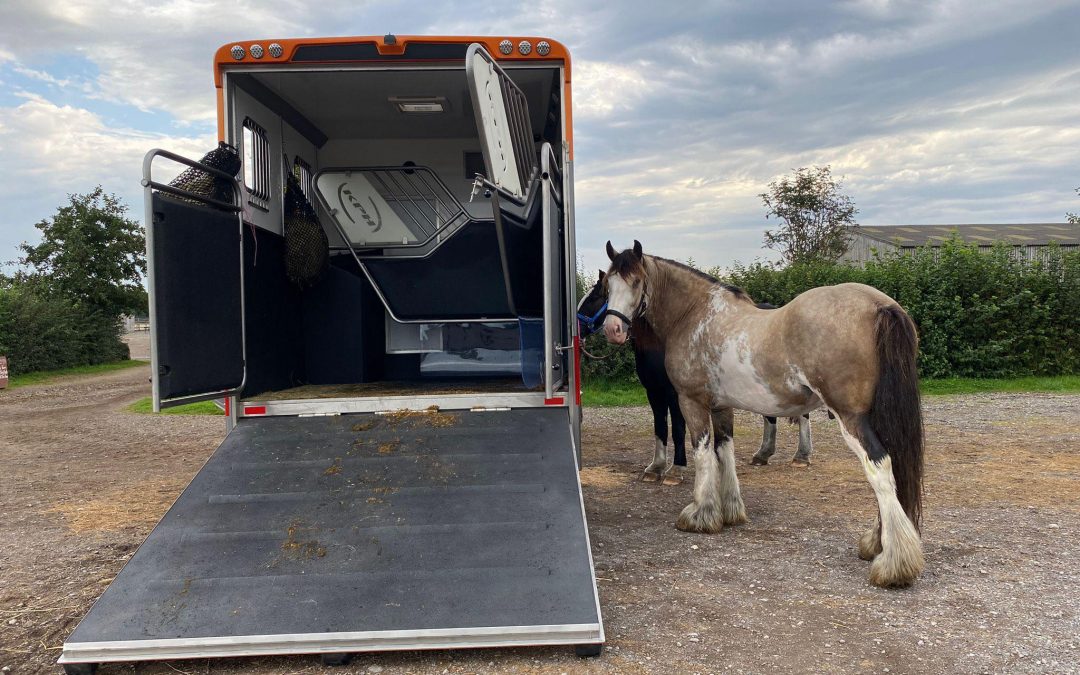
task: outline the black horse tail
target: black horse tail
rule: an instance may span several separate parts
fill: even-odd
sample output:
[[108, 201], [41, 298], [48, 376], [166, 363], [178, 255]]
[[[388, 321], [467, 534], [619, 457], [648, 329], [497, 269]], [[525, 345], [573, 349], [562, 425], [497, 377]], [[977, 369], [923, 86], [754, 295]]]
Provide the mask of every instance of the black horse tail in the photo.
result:
[[924, 464], [924, 437], [917, 369], [918, 337], [914, 322], [898, 304], [879, 307], [876, 328], [876, 338], [879, 367], [879, 375], [869, 416], [869, 423], [891, 458], [898, 501], [916, 528], [920, 526], [922, 506], [922, 483]]

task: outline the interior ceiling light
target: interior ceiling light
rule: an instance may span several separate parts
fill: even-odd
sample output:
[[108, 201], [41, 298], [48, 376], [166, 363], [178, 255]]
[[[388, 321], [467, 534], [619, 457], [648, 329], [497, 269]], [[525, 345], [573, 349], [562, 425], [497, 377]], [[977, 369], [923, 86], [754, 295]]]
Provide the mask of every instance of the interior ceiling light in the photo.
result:
[[536, 48], [537, 54], [541, 56], [546, 56], [550, 53], [551, 47], [548, 41], [541, 41], [537, 43]]
[[508, 39], [503, 39], [499, 44], [499, 51], [504, 55], [508, 55], [512, 53], [513, 49], [513, 45], [512, 41]]
[[230, 52], [231, 56], [236, 60], [242, 60], [246, 53], [244, 47], [240, 45], [235, 45], [231, 47]]
[[446, 111], [447, 106], [445, 97], [437, 96], [391, 96], [388, 100], [397, 106], [400, 112], [407, 113], [441, 113]]
[[519, 52], [523, 55], [528, 55], [532, 49], [532, 45], [526, 40], [522, 40], [518, 46]]

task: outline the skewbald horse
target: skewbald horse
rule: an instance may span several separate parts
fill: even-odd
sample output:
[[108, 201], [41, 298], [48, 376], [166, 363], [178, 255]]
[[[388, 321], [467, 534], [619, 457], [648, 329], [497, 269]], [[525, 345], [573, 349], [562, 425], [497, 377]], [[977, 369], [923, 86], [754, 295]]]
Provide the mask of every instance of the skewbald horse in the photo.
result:
[[857, 549], [861, 558], [872, 561], [869, 581], [878, 586], [909, 586], [925, 567], [920, 537], [923, 461], [923, 431], [916, 367], [918, 340], [914, 323], [894, 299], [869, 286], [849, 283], [807, 290], [780, 309], [759, 310], [745, 292], [674, 261], [643, 254], [640, 242], [631, 249], [618, 253], [607, 243], [611, 265], [605, 279], [608, 301], [604, 330], [609, 343], [624, 344], [634, 318], [645, 317], [665, 349], [666, 370], [676, 390], [695, 455], [694, 499], [679, 515], [676, 525], [680, 530], [711, 533], [747, 520], [735, 468], [733, 446], [733, 407], [771, 416], [796, 417], [824, 405], [837, 418], [844, 441], [859, 460], [878, 500], [878, 519], [862, 536]]

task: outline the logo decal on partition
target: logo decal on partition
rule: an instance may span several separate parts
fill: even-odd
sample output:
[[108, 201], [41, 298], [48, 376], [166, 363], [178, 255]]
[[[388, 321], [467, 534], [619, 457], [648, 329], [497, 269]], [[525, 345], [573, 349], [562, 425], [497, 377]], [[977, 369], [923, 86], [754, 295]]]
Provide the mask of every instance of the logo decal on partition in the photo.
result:
[[[354, 195], [347, 182], [342, 182], [339, 186], [337, 191], [338, 195], [338, 200], [344, 214], [348, 217], [351, 222], [355, 223], [356, 219], [352, 217], [349, 206], [358, 211], [361, 217], [371, 230], [372, 234], [380, 231], [382, 227], [382, 217], [380, 212], [372, 197], [368, 196], [368, 199], [371, 205], [371, 209], [375, 215], [373, 219], [369, 211], [363, 204], [361, 200]], [[348, 200], [348, 206], [345, 205]]]

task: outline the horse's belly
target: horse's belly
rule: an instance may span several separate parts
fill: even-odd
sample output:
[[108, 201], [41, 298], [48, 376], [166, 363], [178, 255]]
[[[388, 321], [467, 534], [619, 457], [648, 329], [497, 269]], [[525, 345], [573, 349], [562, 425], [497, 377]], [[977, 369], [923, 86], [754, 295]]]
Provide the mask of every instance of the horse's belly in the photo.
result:
[[741, 359], [739, 345], [729, 343], [728, 347], [708, 367], [708, 387], [715, 407], [732, 407], [772, 416], [797, 416], [811, 408], [813, 404], [804, 393], [793, 389], [788, 382], [769, 382], [754, 369], [751, 361], [744, 352]]

